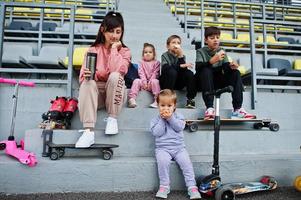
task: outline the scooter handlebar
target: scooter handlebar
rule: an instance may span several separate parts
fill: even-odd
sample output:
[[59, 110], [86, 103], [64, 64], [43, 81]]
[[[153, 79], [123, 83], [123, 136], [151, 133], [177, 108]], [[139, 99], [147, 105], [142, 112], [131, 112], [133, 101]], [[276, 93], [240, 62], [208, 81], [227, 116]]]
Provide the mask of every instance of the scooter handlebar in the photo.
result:
[[219, 89], [215, 91], [209, 92], [205, 92], [204, 96], [205, 95], [206, 96], [210, 96], [214, 95], [215, 96], [219, 96], [224, 93], [228, 92], [230, 93], [234, 91], [232, 90], [234, 90], [232, 86], [227, 86], [227, 87], [220, 89]]
[[16, 85], [18, 82], [20, 86], [30, 87], [34, 87], [35, 85], [35, 83], [34, 82], [22, 81], [18, 81], [14, 79], [1, 78], [0, 76], [0, 83], [2, 83]]

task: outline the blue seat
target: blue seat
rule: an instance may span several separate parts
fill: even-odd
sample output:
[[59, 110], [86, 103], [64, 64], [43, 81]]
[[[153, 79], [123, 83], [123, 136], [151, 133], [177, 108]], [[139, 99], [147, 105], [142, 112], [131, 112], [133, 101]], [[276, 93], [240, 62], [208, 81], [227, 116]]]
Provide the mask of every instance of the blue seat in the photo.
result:
[[31, 23], [27, 21], [12, 21], [7, 28], [9, 30], [32, 30], [32, 28], [33, 28]]
[[277, 68], [278, 70], [278, 74], [281, 76], [286, 76], [301, 77], [301, 71], [299, 70], [293, 70], [290, 61], [289, 61], [285, 59], [276, 58], [272, 58], [268, 60], [268, 68]]
[[[57, 26], [57, 24], [53, 22], [43, 22], [42, 26], [42, 30], [45, 31], [55, 31], [55, 30]], [[40, 23], [36, 23], [38, 24], [34, 27], [33, 28], [32, 30], [39, 30]]]
[[280, 42], [288, 42], [290, 44], [296, 44], [297, 43], [294, 38], [290, 37], [279, 37], [278, 40]]

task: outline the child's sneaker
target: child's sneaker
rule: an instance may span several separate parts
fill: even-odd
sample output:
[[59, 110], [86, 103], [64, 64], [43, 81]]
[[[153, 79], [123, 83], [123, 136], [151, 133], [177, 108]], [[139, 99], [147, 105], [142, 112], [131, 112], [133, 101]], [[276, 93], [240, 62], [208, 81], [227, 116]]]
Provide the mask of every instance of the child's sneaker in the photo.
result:
[[208, 110], [205, 111], [204, 119], [206, 120], [209, 119], [213, 119], [215, 116], [215, 112], [214, 108], [210, 107], [206, 109]]
[[136, 100], [134, 98], [130, 98], [128, 101], [128, 107], [133, 108], [135, 108], [137, 105]]
[[232, 112], [231, 119], [243, 119], [241, 118], [248, 119], [256, 119], [256, 115], [251, 114], [246, 112], [247, 111], [243, 108], [239, 108], [241, 109], [237, 109]]
[[79, 138], [75, 145], [76, 148], [85, 148], [90, 147], [93, 143], [94, 145], [94, 132], [89, 129], [84, 129], [86, 130], [79, 130], [79, 132], [83, 132], [82, 136]]
[[194, 99], [187, 99], [187, 102], [185, 107], [188, 108], [193, 108], [194, 110], [195, 106], [195, 102]]
[[114, 135], [118, 133], [118, 128], [117, 119], [112, 117], [108, 117], [107, 120], [106, 128], [105, 130], [105, 134], [110, 135]]
[[157, 101], [154, 101], [151, 105], [150, 103], [150, 107], [153, 108], [158, 108], [158, 104]]
[[199, 192], [197, 187], [195, 186], [190, 186], [188, 189], [188, 194], [190, 197], [190, 199], [201, 199], [201, 196]]
[[158, 192], [156, 193], [156, 197], [166, 199], [168, 194], [170, 193], [170, 187], [168, 186], [164, 186], [160, 185]]

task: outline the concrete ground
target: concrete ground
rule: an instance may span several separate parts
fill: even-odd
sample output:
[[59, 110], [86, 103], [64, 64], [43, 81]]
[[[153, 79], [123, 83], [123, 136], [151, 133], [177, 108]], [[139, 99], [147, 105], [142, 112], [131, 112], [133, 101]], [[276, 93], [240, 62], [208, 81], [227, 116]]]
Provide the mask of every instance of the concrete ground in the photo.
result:
[[[3, 200], [37, 200], [41, 199], [46, 200], [152, 200], [156, 199], [155, 196], [155, 192], [122, 192], [118, 193], [117, 192], [113, 193], [60, 193], [40, 194], [12, 195], [0, 194], [0, 199]], [[301, 192], [296, 191], [293, 187], [282, 187], [272, 191], [267, 191], [248, 194], [242, 195], [237, 196], [237, 199], [246, 200], [301, 200]], [[189, 199], [185, 191], [173, 191], [169, 194], [168, 199], [173, 200], [185, 200]]]

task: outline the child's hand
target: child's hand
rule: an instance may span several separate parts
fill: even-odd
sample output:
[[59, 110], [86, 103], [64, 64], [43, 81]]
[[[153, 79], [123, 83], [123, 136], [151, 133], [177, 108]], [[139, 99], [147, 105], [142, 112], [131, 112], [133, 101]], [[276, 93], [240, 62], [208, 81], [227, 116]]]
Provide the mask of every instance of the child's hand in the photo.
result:
[[142, 89], [144, 90], [148, 90], [148, 84], [146, 83], [142, 85]]
[[175, 45], [174, 47], [174, 51], [177, 57], [183, 57], [184, 55], [183, 51], [180, 45]]
[[239, 65], [235, 62], [233, 61], [231, 62], [230, 63], [230, 68], [233, 69], [238, 69]]
[[160, 116], [164, 119], [169, 119], [172, 115], [173, 111], [172, 110], [168, 110], [166, 109], [161, 111], [160, 109]]
[[191, 63], [187, 63], [183, 64], [180, 64], [181, 69], [182, 68], [186, 68], [191, 69], [195, 66]]
[[224, 58], [226, 54], [222, 49], [221, 51], [220, 51], [213, 56], [210, 60], [210, 62], [209, 60], [210, 64], [214, 64], [224, 59]]

